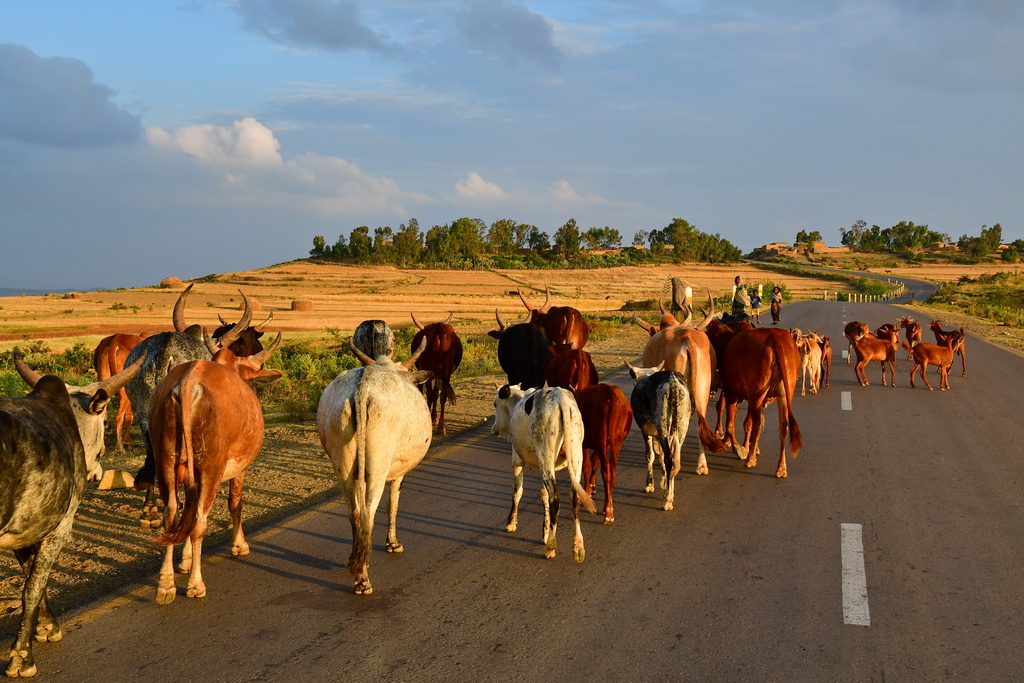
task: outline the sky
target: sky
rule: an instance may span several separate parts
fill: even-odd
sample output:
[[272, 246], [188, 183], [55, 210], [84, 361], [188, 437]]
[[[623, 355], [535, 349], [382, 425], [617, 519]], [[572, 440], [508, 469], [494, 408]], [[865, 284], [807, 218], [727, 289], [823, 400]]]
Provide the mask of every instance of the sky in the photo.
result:
[[748, 251], [767, 242], [792, 241], [800, 230], [819, 230], [831, 245], [858, 219], [885, 227], [908, 220], [957, 238], [1000, 222], [1005, 241], [1024, 238], [1024, 4], [1016, 0], [353, 0], [3, 0], [0, 4], [0, 287], [86, 289], [152, 285], [169, 276], [185, 278], [266, 266], [306, 256], [317, 234], [330, 244], [359, 225], [397, 227], [415, 217], [423, 230], [468, 216], [488, 223], [507, 217], [553, 233], [571, 217], [582, 228], [612, 226], [630, 243], [635, 232], [665, 227], [677, 216]]

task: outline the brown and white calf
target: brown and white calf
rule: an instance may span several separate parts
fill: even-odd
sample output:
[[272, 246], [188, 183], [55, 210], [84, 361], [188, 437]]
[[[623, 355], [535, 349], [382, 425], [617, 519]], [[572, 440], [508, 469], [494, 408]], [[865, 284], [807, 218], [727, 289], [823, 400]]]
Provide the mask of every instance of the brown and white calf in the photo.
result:
[[[247, 555], [249, 551], [241, 526], [242, 496], [245, 471], [261, 451], [264, 438], [263, 414], [252, 384], [273, 382], [283, 376], [279, 370], [261, 369], [264, 362], [281, 343], [280, 332], [272, 346], [252, 356], [238, 357], [228, 348], [217, 349], [215, 342], [207, 338], [213, 360], [196, 360], [176, 366], [156, 385], [149, 410], [149, 421], [160, 495], [164, 502], [163, 526], [165, 533], [154, 540], [166, 546], [156, 593], [157, 604], [168, 604], [176, 598], [173, 562], [173, 545], [185, 542], [179, 572], [189, 573], [186, 596], [200, 598], [207, 594], [201, 571], [202, 545], [207, 528], [208, 516], [222, 482], [230, 481], [228, 506], [231, 513], [233, 530], [232, 555]], [[178, 487], [184, 487], [184, 504], [179, 515]]]
[[880, 338], [870, 335], [865, 335], [853, 340], [854, 349], [858, 359], [855, 368], [855, 374], [861, 386], [869, 385], [865, 369], [868, 362], [879, 360], [882, 368], [882, 384], [886, 386], [886, 364], [888, 364], [893, 387], [895, 387], [895, 353], [899, 343], [899, 333], [897, 328], [893, 327], [888, 332], [886, 337]]

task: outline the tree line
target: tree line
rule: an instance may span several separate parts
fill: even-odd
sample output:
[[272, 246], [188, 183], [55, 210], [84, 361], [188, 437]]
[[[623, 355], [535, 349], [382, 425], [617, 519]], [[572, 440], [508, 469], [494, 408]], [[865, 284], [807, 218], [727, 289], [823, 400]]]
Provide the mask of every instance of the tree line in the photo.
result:
[[[863, 252], [888, 252], [911, 256], [935, 242], [953, 243], [949, 235], [932, 230], [926, 225], [918, 225], [910, 221], [903, 221], [893, 226], [883, 229], [874, 224], [869, 228], [865, 220], [858, 220], [849, 228], [839, 227], [842, 244]], [[995, 253], [1002, 242], [1002, 226], [997, 223], [991, 227], [983, 225], [978, 236], [964, 234], [956, 242], [961, 257], [968, 259], [980, 259]], [[1019, 261], [1024, 251], [1024, 240], [1016, 240], [1000, 253], [1004, 260], [1012, 262]]]
[[642, 262], [692, 262], [725, 263], [739, 261], [743, 255], [740, 249], [717, 234], [704, 233], [685, 220], [677, 218], [663, 228], [639, 231], [633, 236], [632, 245], [645, 248], [626, 248], [616, 253], [594, 253], [603, 249], [616, 250], [622, 247], [622, 236], [619, 230], [609, 227], [592, 227], [583, 231], [572, 217], [551, 236], [536, 226], [509, 219], [497, 220], [488, 226], [482, 219], [463, 217], [444, 225], [436, 225], [424, 232], [414, 217], [395, 230], [389, 226], [378, 227], [371, 232], [368, 226], [359, 226], [346, 235], [341, 233], [331, 246], [323, 236], [314, 236], [310, 257], [322, 260], [395, 265], [401, 267], [421, 267], [470, 269], [485, 266], [504, 268], [578, 268], [626, 265]]

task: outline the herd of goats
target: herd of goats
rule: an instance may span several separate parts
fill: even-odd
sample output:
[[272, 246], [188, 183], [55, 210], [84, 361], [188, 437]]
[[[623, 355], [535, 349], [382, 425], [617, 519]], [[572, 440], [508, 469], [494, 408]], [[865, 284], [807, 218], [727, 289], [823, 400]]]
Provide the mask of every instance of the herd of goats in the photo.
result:
[[[143, 337], [118, 333], [103, 340], [95, 353], [98, 381], [85, 387], [69, 386], [53, 375], [42, 376], [15, 356], [16, 369], [32, 390], [26, 397], [0, 397], [0, 548], [12, 550], [25, 571], [21, 625], [10, 653], [7, 676], [28, 677], [36, 673], [31, 643], [61, 640], [62, 631], [46, 599], [46, 586], [53, 563], [68, 538], [87, 481], [100, 478], [107, 402], [120, 395], [115, 427], [118, 450], [135, 414], [145, 442], [146, 458], [134, 485], [147, 493], [141, 524], [163, 531], [155, 540], [166, 547], [155, 596], [158, 604], [170, 603], [176, 595], [173, 547], [184, 544], [178, 572], [189, 574], [186, 596], [204, 597], [201, 557], [208, 516], [221, 483], [228, 480], [233, 556], [249, 553], [241, 523], [244, 473], [263, 448], [263, 414], [252, 386], [281, 378], [281, 371], [262, 367], [281, 342], [281, 334], [265, 349], [260, 339], [270, 319], [252, 326], [252, 306], [245, 294], [241, 319], [213, 331], [185, 322], [184, 308], [191, 286], [180, 295], [173, 312], [174, 331]], [[541, 471], [544, 556], [555, 556], [559, 500], [555, 470], [568, 469], [574, 526], [574, 560], [586, 557], [578, 509], [595, 512], [596, 472], [600, 468], [605, 487], [604, 523], [614, 523], [613, 491], [620, 448], [634, 422], [645, 440], [648, 492], [654, 492], [654, 461], [659, 462], [665, 510], [672, 510], [684, 439], [694, 412], [697, 424], [698, 474], [707, 474], [706, 452], [732, 451], [750, 467], [756, 465], [766, 402], [778, 403], [780, 454], [776, 477], [786, 477], [786, 439], [795, 457], [803, 441], [791, 407], [798, 379], [802, 376], [801, 395], [829, 386], [832, 352], [830, 337], [777, 327], [756, 327], [744, 316], [715, 315], [714, 300], [697, 325], [689, 308], [682, 322], [663, 307], [658, 326], [633, 318], [649, 335], [640, 367], [625, 363], [635, 383], [629, 399], [619, 387], [601, 382], [585, 346], [590, 331], [577, 308], [551, 305], [550, 290], [543, 306], [534, 306], [520, 293], [528, 315], [523, 322], [507, 326], [496, 311], [497, 358], [509, 381], [496, 389], [493, 433], [511, 442], [515, 486], [506, 531], [516, 531], [525, 467]], [[395, 337], [383, 320], [364, 321], [349, 344], [362, 365], [339, 374], [324, 390], [317, 411], [317, 430], [348, 507], [353, 536], [349, 566], [356, 594], [372, 593], [368, 572], [374, 515], [389, 483], [387, 552], [402, 552], [395, 523], [403, 477], [425, 457], [435, 429], [445, 433], [445, 405], [455, 400], [451, 377], [461, 361], [462, 345], [448, 321], [422, 325], [412, 316], [418, 329], [406, 361], [394, 361]], [[871, 332], [866, 324], [853, 321], [845, 330], [859, 383], [868, 384], [864, 366], [877, 359], [892, 381], [896, 353], [901, 345], [915, 361], [910, 386], [918, 369], [929, 390], [926, 368], [936, 364], [944, 390], [955, 353], [961, 356], [966, 377], [963, 330], [949, 332], [932, 322], [937, 344], [923, 343], [920, 324], [906, 317]], [[742, 441], [735, 435], [735, 412], [740, 401], [749, 402]], [[711, 395], [718, 390], [718, 422], [712, 429], [706, 413]]]

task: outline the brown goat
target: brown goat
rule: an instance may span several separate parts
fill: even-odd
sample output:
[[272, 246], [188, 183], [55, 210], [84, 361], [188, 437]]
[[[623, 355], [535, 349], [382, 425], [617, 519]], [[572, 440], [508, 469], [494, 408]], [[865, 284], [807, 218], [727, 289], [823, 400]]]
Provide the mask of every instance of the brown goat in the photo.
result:
[[910, 374], [910, 386], [915, 389], [914, 378], [915, 373], [920, 370], [922, 379], [929, 390], [934, 390], [927, 379], [926, 372], [929, 365], [938, 365], [940, 377], [940, 390], [944, 391], [949, 388], [948, 373], [953, 361], [953, 339], [948, 339], [946, 344], [941, 346], [927, 343], [920, 343], [913, 346], [901, 342], [902, 346], [910, 352], [915, 362]]
[[898, 329], [894, 327], [889, 331], [887, 336], [881, 339], [871, 335], [863, 335], [854, 339], [853, 346], [859, 360], [855, 366], [855, 373], [861, 385], [866, 387], [869, 383], [864, 368], [870, 361], [879, 360], [882, 368], [882, 384], [886, 386], [886, 364], [888, 364], [893, 387], [895, 387], [895, 353], [899, 343]]
[[952, 348], [954, 353], [960, 356], [962, 361], [962, 376], [966, 378], [965, 337], [963, 326], [957, 331], [944, 331], [941, 326], [943, 323], [935, 319], [929, 326], [935, 337], [937, 345], [941, 346], [945, 344], [947, 339], [953, 339], [953, 343]]
[[[900, 328], [906, 330], [907, 344], [912, 347], [922, 341], [922, 329], [920, 324], [912, 318], [908, 317], [903, 317], [898, 319]], [[913, 357], [912, 351], [908, 356], [908, 360]]]
[[846, 325], [844, 329], [844, 335], [849, 341], [848, 347], [847, 364], [851, 363], [854, 352], [854, 339], [870, 334], [868, 324], [857, 321], [853, 321]]

